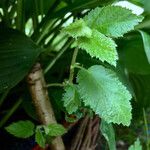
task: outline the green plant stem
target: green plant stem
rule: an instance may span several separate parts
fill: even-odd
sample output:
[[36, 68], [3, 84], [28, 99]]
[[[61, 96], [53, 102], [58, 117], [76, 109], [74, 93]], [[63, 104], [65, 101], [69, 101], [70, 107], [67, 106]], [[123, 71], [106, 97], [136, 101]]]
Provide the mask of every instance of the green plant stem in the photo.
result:
[[45, 41], [48, 37], [54, 33], [54, 34], [53, 38], [49, 41], [47, 45], [51, 44], [54, 38], [55, 40], [55, 36], [56, 38], [59, 33], [60, 33], [60, 29], [63, 24], [71, 17], [72, 17], [72, 14], [70, 15], [66, 18], [63, 18], [59, 24], [55, 26], [56, 23], [59, 21], [55, 22], [55, 24], [52, 24], [51, 29], [49, 32], [45, 32], [44, 30], [45, 34], [44, 33], [42, 37], [39, 41], [38, 39], [38, 43]]
[[24, 10], [23, 12], [24, 9], [23, 8], [24, 0], [18, 0], [17, 3], [17, 16], [16, 25], [17, 29], [24, 32], [24, 26], [25, 28], [24, 23]]
[[47, 89], [49, 87], [64, 87], [64, 84], [58, 83], [50, 83], [52, 84], [48, 84], [46, 85]]
[[13, 4], [13, 6], [10, 12], [9, 13], [9, 18], [12, 19], [13, 19], [16, 11], [17, 5], [18, 4]]
[[9, 92], [9, 89], [5, 91], [2, 96], [0, 100], [0, 107], [1, 107], [5, 99]]
[[9, 25], [9, 20], [7, 7], [3, 4], [2, 6], [3, 8], [3, 16], [2, 20], [4, 20], [4, 22], [8, 27]]
[[[49, 29], [50, 27], [51, 29], [56, 21], [57, 23], [57, 18], [54, 22], [54, 23], [51, 24], [50, 21], [44, 26], [44, 30], [43, 28], [42, 31], [37, 33], [35, 36], [34, 34], [30, 37], [37, 43], [35, 44], [39, 44], [45, 35], [45, 33], [46, 35]], [[34, 32], [35, 34], [35, 31]]]
[[39, 0], [40, 13], [42, 17], [43, 20], [44, 11], [43, 0]]
[[38, 10], [39, 10], [38, 5], [38, 1], [37, 0], [33, 0], [34, 4], [34, 5], [33, 9], [34, 7], [32, 16], [33, 24], [33, 28], [36, 29], [38, 25], [38, 13], [39, 15]]
[[21, 97], [13, 106], [3, 118], [1, 119], [0, 124], [0, 129], [2, 127], [13, 114], [18, 108], [22, 102], [22, 101]]
[[[65, 42], [67, 40], [67, 37], [69, 36], [65, 35], [60, 39], [53, 45], [53, 48], [55, 49], [55, 47], [57, 47], [57, 45], [59, 45], [61, 42], [63, 42], [63, 41]], [[65, 41], [64, 40], [65, 40]]]
[[[57, 0], [55, 4], [55, 1], [54, 3], [49, 9], [47, 13], [40, 23], [37, 28], [34, 32], [31, 37], [32, 37], [33, 40], [35, 36], [36, 37], [39, 37], [40, 29], [43, 29], [42, 33], [43, 31], [45, 33], [47, 30], [48, 25], [49, 27], [49, 20], [51, 20], [51, 15], [55, 5], [56, 8], [60, 2], [60, 0], [58, 2]], [[54, 17], [52, 18], [56, 18], [58, 17]], [[37, 43], [37, 40], [36, 41]]]
[[[51, 46], [51, 44], [52, 44], [54, 40], [57, 36], [59, 33], [60, 32], [56, 30], [56, 31], [52, 36], [48, 43], [45, 45], [43, 46], [46, 47]], [[44, 42], [46, 40], [45, 38], [43, 41], [42, 40], [40, 44]]]
[[76, 60], [78, 52], [78, 48], [75, 48], [72, 58], [70, 69], [69, 82], [72, 83], [73, 82], [74, 72], [74, 65], [76, 62]]
[[71, 44], [73, 41], [74, 40], [70, 40], [69, 42], [68, 40], [63, 48], [57, 55], [50, 63], [46, 68], [44, 71], [44, 74], [46, 74], [53, 66], [56, 62], [68, 48]]
[[147, 142], [146, 141], [147, 150], [150, 150], [149, 147], [150, 147], [150, 143], [148, 129], [148, 125], [146, 115], [144, 107], [143, 110], [143, 115], [144, 121], [145, 131]]
[[2, 20], [3, 16], [2, 13], [0, 11], [0, 17]]

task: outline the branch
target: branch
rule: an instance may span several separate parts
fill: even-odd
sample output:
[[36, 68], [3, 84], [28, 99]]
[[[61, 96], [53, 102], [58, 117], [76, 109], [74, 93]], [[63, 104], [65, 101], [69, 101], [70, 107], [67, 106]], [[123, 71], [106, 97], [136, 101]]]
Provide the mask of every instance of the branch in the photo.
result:
[[[52, 106], [49, 99], [48, 92], [46, 88], [46, 85], [44, 77], [43, 72], [39, 63], [38, 63], [33, 67], [32, 71], [29, 74], [27, 78], [27, 80], [29, 87], [33, 102], [35, 106], [37, 113], [42, 124], [47, 125], [54, 123], [56, 123], [56, 121], [53, 110]], [[62, 140], [61, 137], [58, 137], [54, 139], [51, 144], [50, 147], [52, 150], [65, 150], [65, 148]]]

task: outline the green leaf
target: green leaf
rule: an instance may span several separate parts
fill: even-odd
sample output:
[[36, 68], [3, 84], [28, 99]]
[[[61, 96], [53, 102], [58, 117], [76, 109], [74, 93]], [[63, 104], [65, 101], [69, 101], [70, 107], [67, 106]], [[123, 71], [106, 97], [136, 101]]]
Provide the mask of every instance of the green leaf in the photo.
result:
[[125, 8], [123, 8], [119, 6], [105, 6], [107, 7], [100, 8], [98, 7], [91, 11], [88, 15], [84, 17], [84, 19], [88, 26], [93, 29], [94, 28], [98, 30], [100, 32], [108, 36], [115, 37], [119, 37], [124, 36], [122, 35], [128, 32], [128, 31], [133, 30], [135, 25], [136, 25], [143, 20], [143, 17], [141, 16], [137, 16], [134, 14], [129, 10]]
[[135, 145], [131, 145], [128, 150], [142, 150], [142, 147], [140, 143], [139, 139], [137, 139], [134, 144]]
[[91, 38], [83, 37], [78, 38], [77, 43], [78, 41], [77, 46], [80, 48], [86, 50], [86, 52], [90, 54], [91, 57], [95, 57], [99, 59], [104, 62], [105, 61], [106, 61], [112, 65], [116, 66], [116, 61], [118, 58], [117, 52], [116, 49], [116, 45], [114, 41], [110, 38], [107, 37], [101, 33], [96, 30], [94, 30], [93, 29]]
[[110, 150], [116, 150], [115, 135], [115, 134], [112, 124], [109, 124], [102, 119], [100, 129], [102, 133], [102, 134], [105, 138], [107, 140], [108, 144]]
[[141, 34], [143, 40], [144, 48], [149, 64], [150, 62], [150, 35], [145, 32], [141, 31], [139, 31]]
[[46, 137], [45, 137], [43, 132], [42, 131], [40, 127], [38, 127], [36, 128], [35, 137], [35, 141], [41, 146], [39, 147], [45, 148], [46, 142]]
[[8, 132], [13, 135], [19, 138], [27, 138], [33, 135], [34, 134], [34, 130], [35, 126], [32, 122], [27, 120], [28, 121], [20, 121], [13, 123], [5, 128], [7, 131]]
[[150, 4], [148, 0], [142, 0], [142, 1], [144, 5], [144, 10], [148, 13], [150, 13]]
[[81, 101], [80, 101], [78, 93], [75, 85], [69, 85], [65, 87], [65, 92], [63, 96], [63, 99], [62, 99], [64, 102], [64, 106], [66, 109], [69, 115], [70, 114], [71, 114], [77, 111], [81, 104]]
[[62, 10], [52, 12], [52, 17], [50, 13], [50, 15], [48, 15], [48, 18], [54, 17], [53, 18], [61, 17], [66, 14], [70, 12], [74, 13], [78, 13], [83, 11], [82, 10], [94, 8], [98, 6], [104, 6], [104, 5], [113, 3], [115, 0], [81, 0], [83, 1], [79, 0], [75, 0], [75, 2], [70, 4], [70, 5], [66, 7], [61, 9]]
[[128, 71], [128, 72], [133, 73], [145, 75], [146, 74], [150, 74], [150, 64], [149, 64], [144, 50], [143, 45], [142, 39], [137, 36], [135, 37], [131, 37], [130, 39], [124, 40], [122, 41], [122, 45], [118, 48], [119, 58], [120, 61], [125, 67]]
[[20, 81], [25, 77], [31, 68], [35, 61], [41, 51], [41, 49], [36, 46], [30, 39], [23, 34], [15, 30], [11, 29], [1, 29], [0, 31], [0, 35], [4, 35], [0, 37], [0, 81], [0, 93], [9, 88], [11, 88], [13, 87]]
[[45, 130], [45, 134], [49, 136], [53, 136], [51, 137], [55, 136], [59, 136], [64, 134], [65, 132], [66, 134], [66, 130], [62, 125], [58, 124], [51, 124], [47, 126], [43, 126]]
[[62, 32], [67, 34], [73, 37], [73, 38], [82, 37], [82, 36], [85, 37], [83, 36], [87, 37], [91, 37], [92, 33], [92, 31], [86, 24], [83, 19], [79, 19], [81, 20], [77, 20], [73, 23], [63, 29]]
[[80, 96], [83, 100], [86, 106], [90, 106], [92, 110], [108, 123], [112, 123], [111, 122], [119, 124], [121, 123], [124, 125], [130, 125], [131, 117], [132, 119], [131, 111], [131, 107], [130, 102], [131, 96], [127, 89], [126, 88], [119, 80], [115, 72], [109, 69], [103, 68], [105, 67], [98, 65], [96, 65], [91, 67], [87, 70], [85, 69], [81, 69], [78, 74], [77, 77], [77, 82], [79, 83], [78, 88], [78, 89]]

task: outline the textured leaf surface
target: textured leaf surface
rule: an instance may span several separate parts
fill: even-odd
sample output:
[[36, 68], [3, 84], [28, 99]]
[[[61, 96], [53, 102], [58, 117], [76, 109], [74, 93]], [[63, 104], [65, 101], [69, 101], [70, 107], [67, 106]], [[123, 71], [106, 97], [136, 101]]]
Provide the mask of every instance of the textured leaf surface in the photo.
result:
[[107, 140], [108, 144], [110, 150], [116, 150], [115, 135], [115, 134], [112, 124], [109, 124], [102, 119], [100, 129], [102, 133], [102, 134], [105, 138]]
[[140, 32], [143, 40], [144, 48], [145, 52], [149, 63], [150, 63], [150, 35], [145, 32], [141, 31]]
[[39, 127], [36, 128], [35, 137], [35, 141], [41, 146], [39, 147], [45, 148], [46, 143], [46, 139], [43, 132], [42, 131]]
[[77, 44], [79, 48], [86, 50], [86, 52], [90, 54], [92, 56], [90, 57], [95, 57], [99, 59], [104, 62], [105, 61], [106, 61], [111, 64], [115, 66], [116, 66], [116, 61], [118, 58], [117, 52], [116, 49], [116, 45], [114, 41], [110, 38], [107, 37], [96, 30], [94, 30], [93, 29], [91, 38], [83, 37], [81, 37], [77, 40], [78, 44]]
[[66, 130], [62, 125], [58, 124], [51, 124], [47, 126], [44, 126], [45, 131], [46, 135], [54, 137], [52, 136], [59, 136], [64, 134], [65, 132], [66, 134]]
[[134, 144], [135, 145], [131, 145], [128, 150], [142, 150], [142, 147], [140, 143], [139, 139], [137, 139]]
[[69, 114], [71, 114], [77, 111], [79, 107], [81, 104], [77, 90], [75, 86], [76, 85], [67, 85], [69, 86], [65, 87], [65, 92], [63, 96], [64, 106]]
[[90, 12], [89, 13], [88, 15], [84, 17], [84, 19], [88, 26], [93, 29], [94, 28], [98, 30], [100, 32], [108, 36], [115, 37], [119, 37], [131, 30], [133, 30], [135, 25], [136, 25], [143, 20], [143, 17], [141, 16], [137, 16], [134, 14], [129, 10], [125, 8], [123, 8], [119, 6], [105, 6], [107, 7], [99, 8], [98, 7]]
[[15, 123], [13, 123], [4, 129], [8, 130], [6, 131], [13, 135], [19, 138], [27, 138], [33, 135], [34, 133], [34, 128], [35, 128], [34, 124], [30, 121], [26, 120], [28, 121], [19, 121]]
[[87, 37], [91, 37], [92, 33], [92, 31], [86, 24], [83, 19], [79, 19], [81, 20], [77, 20], [73, 23], [63, 29], [62, 32], [67, 34], [75, 38], [83, 36], [84, 38], [84, 36]]
[[116, 73], [111, 70], [107, 69], [102, 66], [98, 65], [97, 65], [90, 67], [88, 70], [84, 69], [80, 70], [78, 74], [77, 78], [79, 93], [84, 102], [86, 106], [90, 106], [95, 112], [97, 114], [108, 123], [112, 123], [111, 122], [119, 124], [121, 123], [128, 126], [130, 123], [132, 117], [131, 114], [131, 107], [130, 102], [131, 96], [124, 85], [120, 82], [116, 74]]
[[9, 29], [5, 30], [7, 29], [2, 30], [1, 28], [0, 33], [0, 77], [0, 93], [8, 88], [12, 88], [14, 86], [25, 77], [33, 64], [41, 51], [30, 39], [23, 34], [15, 30]]

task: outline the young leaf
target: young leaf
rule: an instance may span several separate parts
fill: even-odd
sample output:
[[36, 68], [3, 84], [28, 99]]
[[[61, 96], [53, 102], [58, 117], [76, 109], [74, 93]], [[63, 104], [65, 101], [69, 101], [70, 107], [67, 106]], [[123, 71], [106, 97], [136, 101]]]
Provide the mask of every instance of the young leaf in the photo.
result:
[[115, 135], [115, 134], [112, 124], [109, 124], [102, 119], [100, 129], [102, 133], [106, 140], [107, 140], [108, 144], [110, 150], [116, 150]]
[[79, 19], [81, 20], [77, 20], [73, 23], [63, 29], [62, 32], [67, 34], [73, 37], [73, 38], [82, 37], [80, 36], [85, 37], [91, 37], [92, 33], [92, 31], [86, 24], [83, 19]]
[[137, 139], [134, 144], [135, 145], [131, 145], [128, 150], [142, 150], [142, 147], [140, 143], [139, 139]]
[[66, 134], [66, 130], [62, 125], [58, 124], [51, 124], [47, 126], [43, 126], [45, 131], [45, 134], [49, 136], [53, 136], [51, 137], [55, 136], [59, 136], [64, 134], [65, 132]]
[[68, 113], [68, 114], [72, 114], [72, 113], [76, 112], [81, 104], [77, 90], [75, 85], [67, 85], [69, 86], [65, 87], [65, 92], [63, 96], [64, 106], [66, 109]]
[[37, 127], [36, 129], [35, 136], [35, 141], [41, 146], [39, 147], [45, 148], [46, 143], [46, 139], [43, 132], [42, 133], [41, 128]]
[[143, 41], [145, 52], [149, 63], [150, 65], [150, 35], [145, 32], [141, 31], [139, 31], [141, 34]]
[[0, 35], [4, 35], [0, 37], [0, 81], [0, 93], [6, 90], [7, 89], [11, 88], [17, 84], [18, 82], [22, 80], [31, 68], [41, 51], [41, 49], [33, 43], [30, 38], [26, 37], [24, 34], [19, 32], [19, 31], [11, 29], [6, 29], [2, 30], [0, 26]]
[[77, 82], [79, 83], [78, 88], [78, 89], [80, 96], [83, 100], [86, 106], [90, 106], [92, 110], [108, 123], [112, 123], [111, 122], [119, 124], [121, 123], [128, 126], [130, 123], [132, 117], [131, 114], [131, 107], [130, 102], [131, 96], [127, 89], [126, 88], [119, 80], [115, 72], [109, 69], [103, 68], [105, 67], [99, 65], [91, 66], [88, 70], [84, 69], [80, 70], [77, 76]]
[[101, 33], [96, 30], [94, 30], [93, 29], [91, 38], [83, 37], [78, 38], [77, 43], [78, 41], [77, 46], [80, 48], [86, 50], [86, 52], [90, 54], [92, 56], [90, 57], [95, 57], [99, 59], [104, 62], [105, 61], [106, 61], [111, 64], [115, 66], [116, 66], [116, 61], [118, 58], [117, 52], [116, 49], [116, 45], [114, 41], [110, 38], [107, 37]]
[[125, 8], [123, 8], [119, 6], [105, 6], [107, 7], [100, 8], [98, 7], [91, 11], [88, 15], [84, 17], [84, 19], [87, 24], [91, 29], [95, 28], [96, 29], [100, 32], [108, 36], [115, 37], [119, 37], [124, 36], [122, 35], [128, 32], [128, 31], [133, 30], [135, 25], [136, 25], [143, 20], [143, 17], [141, 16], [137, 16], [134, 14], [129, 10]]
[[35, 126], [32, 122], [27, 120], [28, 121], [20, 121], [13, 123], [5, 128], [7, 131], [8, 132], [13, 135], [19, 138], [27, 138], [33, 135], [34, 134], [34, 130]]

